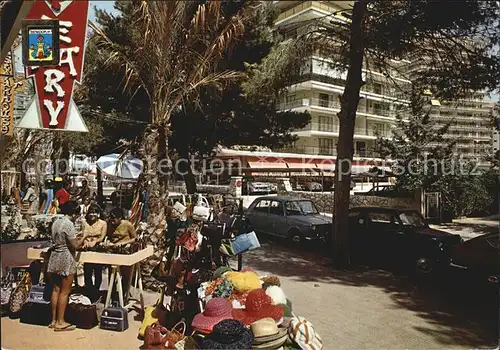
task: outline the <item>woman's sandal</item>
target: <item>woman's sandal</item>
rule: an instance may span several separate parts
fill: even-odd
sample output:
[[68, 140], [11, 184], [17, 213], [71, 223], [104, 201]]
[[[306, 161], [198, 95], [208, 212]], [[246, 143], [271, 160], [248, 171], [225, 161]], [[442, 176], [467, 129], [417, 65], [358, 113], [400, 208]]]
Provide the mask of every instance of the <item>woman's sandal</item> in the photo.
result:
[[61, 328], [55, 327], [54, 326], [54, 331], [59, 332], [68, 331], [72, 331], [76, 329], [76, 326], [74, 325], [68, 325], [66, 326]]
[[55, 324], [51, 324], [53, 323], [49, 324], [48, 328], [50, 329], [54, 329], [55, 328]]

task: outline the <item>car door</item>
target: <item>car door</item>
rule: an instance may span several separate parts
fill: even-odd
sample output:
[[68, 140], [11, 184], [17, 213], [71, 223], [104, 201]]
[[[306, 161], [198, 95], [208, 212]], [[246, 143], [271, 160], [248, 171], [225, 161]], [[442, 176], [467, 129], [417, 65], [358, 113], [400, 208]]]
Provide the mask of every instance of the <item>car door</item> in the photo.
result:
[[248, 216], [251, 222], [252, 227], [257, 231], [261, 232], [270, 233], [272, 230], [272, 225], [269, 221], [269, 213], [270, 199], [260, 199], [250, 210], [247, 216]]
[[393, 239], [392, 234], [389, 233], [389, 229], [391, 225], [391, 213], [383, 211], [373, 210], [368, 210], [366, 213], [366, 242], [369, 246], [366, 253], [374, 263], [383, 263], [387, 262], [388, 258], [387, 254], [390, 252]]
[[282, 237], [287, 237], [288, 233], [288, 227], [286, 218], [284, 210], [284, 202], [276, 200], [272, 200], [270, 204], [269, 213], [269, 219], [272, 224], [272, 234]]
[[352, 258], [355, 262], [362, 262], [366, 256], [366, 252], [370, 245], [367, 241], [366, 232], [366, 223], [365, 212], [360, 210], [350, 210], [348, 216], [348, 224], [349, 244], [349, 248], [351, 252]]

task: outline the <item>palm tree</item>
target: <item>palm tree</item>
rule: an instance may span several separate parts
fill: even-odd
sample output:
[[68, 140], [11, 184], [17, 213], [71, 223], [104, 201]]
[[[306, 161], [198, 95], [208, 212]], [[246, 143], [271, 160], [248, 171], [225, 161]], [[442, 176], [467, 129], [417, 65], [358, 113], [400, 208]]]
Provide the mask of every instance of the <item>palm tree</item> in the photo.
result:
[[148, 97], [150, 116], [150, 124], [145, 133], [141, 151], [146, 166], [141, 184], [147, 184], [150, 195], [149, 204], [149, 222], [161, 230], [162, 202], [166, 195], [167, 176], [164, 171], [159, 171], [169, 162], [168, 153], [168, 136], [170, 131], [170, 119], [173, 112], [183, 108], [183, 102], [198, 101], [200, 88], [210, 86], [221, 90], [244, 77], [241, 72], [217, 69], [224, 55], [243, 34], [247, 23], [251, 21], [255, 13], [256, 1], [184, 1], [178, 0], [158, 1], [133, 0], [128, 2], [116, 2], [115, 6], [123, 13], [118, 17], [107, 15], [107, 22], [122, 21], [121, 28], [126, 28], [128, 35], [126, 42], [112, 39], [118, 26], [101, 27], [91, 24], [94, 33], [90, 44], [95, 45], [104, 59], [106, 68], [114, 68], [118, 74], [122, 75], [124, 91], [133, 96], [140, 94]]

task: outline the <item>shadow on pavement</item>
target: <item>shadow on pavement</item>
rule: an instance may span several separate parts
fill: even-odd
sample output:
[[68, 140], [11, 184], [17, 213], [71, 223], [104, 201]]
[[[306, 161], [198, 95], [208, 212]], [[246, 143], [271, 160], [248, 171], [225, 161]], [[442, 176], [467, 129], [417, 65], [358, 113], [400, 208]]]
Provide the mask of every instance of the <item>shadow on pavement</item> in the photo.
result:
[[330, 266], [329, 260], [313, 249], [300, 250], [287, 247], [275, 242], [267, 242], [262, 244], [262, 248], [244, 254], [244, 266], [250, 266], [259, 271], [280, 276], [285, 276], [300, 282], [312, 282], [334, 284], [356, 288], [371, 287], [378, 288], [389, 294], [395, 308], [404, 308], [412, 311], [425, 320], [429, 327], [413, 326], [417, 331], [430, 335], [444, 346], [465, 346], [473, 348], [484, 347], [490, 348], [498, 346], [498, 294], [490, 300], [486, 300], [472, 288], [463, 288], [448, 281], [429, 281], [424, 284], [416, 284], [407, 277], [401, 276], [396, 276], [390, 272], [363, 267], [358, 267], [348, 270], [336, 270]]

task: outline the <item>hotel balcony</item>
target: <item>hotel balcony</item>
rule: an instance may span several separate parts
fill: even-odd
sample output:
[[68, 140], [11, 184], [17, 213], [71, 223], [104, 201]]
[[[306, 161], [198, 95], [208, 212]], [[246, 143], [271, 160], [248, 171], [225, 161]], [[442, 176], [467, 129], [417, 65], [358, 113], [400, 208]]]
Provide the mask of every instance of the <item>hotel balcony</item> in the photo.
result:
[[[303, 154], [312, 155], [333, 156], [337, 156], [336, 148], [329, 148], [314, 146], [298, 146], [294, 147], [288, 147], [277, 150], [277, 152], [286, 153]], [[354, 157], [359, 158], [376, 158], [379, 156], [375, 152], [371, 151], [355, 151]]]
[[[344, 79], [323, 74], [312, 73], [300, 74], [295, 78], [292, 84], [293, 90], [297, 91], [306, 90], [304, 91], [316, 90], [320, 90], [342, 94], [346, 83]], [[398, 102], [401, 104], [408, 104], [408, 96], [394, 88], [389, 88], [381, 84], [375, 84], [368, 82], [361, 87], [360, 95], [362, 98], [371, 99], [377, 101]], [[332, 85], [330, 86], [325, 86], [324, 84]]]
[[293, 4], [298, 2], [298, 5], [287, 9], [281, 13], [275, 21], [275, 25], [279, 25], [286, 21], [293, 21], [298, 19], [303, 20], [308, 20], [331, 14], [332, 16], [328, 20], [335, 18], [343, 22], [348, 22], [349, 18], [343, 17], [340, 13], [336, 13], [341, 9], [347, 9], [353, 1], [330, 1], [326, 2], [316, 1], [305, 1], [301, 2], [291, 1], [274, 1], [275, 6], [279, 4], [282, 9], [288, 3]]
[[[317, 122], [313, 121], [307, 125], [303, 128], [295, 130], [292, 133], [298, 136], [339, 136], [339, 125], [335, 124]], [[392, 135], [391, 130], [385, 130], [379, 131], [372, 129], [360, 128], [356, 127], [355, 130], [354, 137], [358, 139], [365, 139], [372, 140], [376, 139], [378, 135], [385, 137], [391, 137]]]
[[[296, 109], [300, 111], [315, 111], [323, 113], [336, 114], [341, 110], [340, 102], [315, 98], [305, 98], [303, 99], [298, 99], [279, 104], [279, 110], [292, 110]], [[357, 115], [366, 117], [368, 119], [373, 119], [395, 121], [396, 112], [380, 108], [367, 108], [364, 106], [358, 106], [358, 110]]]

